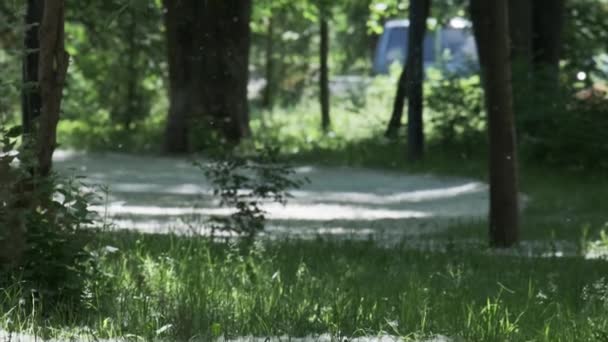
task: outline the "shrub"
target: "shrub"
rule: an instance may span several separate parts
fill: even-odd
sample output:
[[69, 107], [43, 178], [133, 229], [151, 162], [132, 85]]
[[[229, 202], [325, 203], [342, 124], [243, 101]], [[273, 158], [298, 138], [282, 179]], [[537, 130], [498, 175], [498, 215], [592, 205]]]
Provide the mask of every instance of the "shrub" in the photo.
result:
[[94, 194], [83, 187], [78, 178], [70, 179], [63, 179], [56, 175], [45, 177], [37, 177], [33, 174], [34, 166], [33, 159], [27, 149], [18, 150], [16, 142], [20, 134], [20, 129], [6, 130], [0, 127], [0, 146], [2, 150], [0, 157], [0, 232], [0, 245], [2, 249], [0, 285], [18, 282], [24, 287], [51, 301], [56, 298], [78, 298], [84, 285], [91, 257], [86, 247], [95, 231], [83, 228], [92, 223], [92, 214], [88, 209], [88, 204], [93, 198]]
[[298, 188], [303, 184], [304, 180], [298, 180], [293, 178], [295, 171], [288, 165], [279, 161], [279, 152], [277, 148], [266, 147], [250, 157], [240, 156], [232, 152], [221, 152], [213, 157], [211, 163], [195, 163], [203, 171], [212, 184], [214, 196], [219, 197], [220, 206], [231, 208], [235, 211], [226, 217], [218, 216], [212, 216], [209, 221], [213, 235], [215, 231], [229, 231], [252, 238], [259, 232], [263, 230], [267, 213], [263, 208], [264, 202], [272, 202], [285, 204], [290, 196], [289, 189]]
[[485, 136], [486, 119], [483, 107], [483, 93], [479, 76], [476, 75], [464, 78], [456, 75], [448, 75], [437, 80], [431, 79], [426, 98], [427, 105], [430, 110], [430, 122], [433, 134], [431, 138], [443, 147], [458, 144], [469, 150], [478, 144], [479, 140]]

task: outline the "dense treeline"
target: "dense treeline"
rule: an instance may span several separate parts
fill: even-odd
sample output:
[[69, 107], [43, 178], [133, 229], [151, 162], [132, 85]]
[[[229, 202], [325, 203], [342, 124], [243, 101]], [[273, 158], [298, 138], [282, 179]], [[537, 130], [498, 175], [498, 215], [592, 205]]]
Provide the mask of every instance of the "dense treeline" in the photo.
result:
[[[187, 140], [184, 128], [169, 128], [179, 125], [176, 114], [176, 98], [184, 94], [173, 89], [180, 70], [172, 72], [171, 63], [179, 54], [175, 49], [168, 49], [178, 39], [181, 44], [190, 38], [172, 36], [170, 2], [129, 1], [125, 2], [116, 0], [96, 4], [68, 3], [66, 16], [67, 48], [73, 58], [66, 89], [69, 94], [63, 117], [82, 129], [104, 123], [111, 124], [113, 137], [98, 137], [107, 140], [129, 142], [129, 137], [143, 130], [151, 134], [149, 121], [167, 120], [166, 134], [182, 135], [181, 140]], [[226, 17], [233, 32], [237, 32], [235, 24], [249, 21], [250, 39], [243, 38], [250, 52], [248, 62], [251, 79], [258, 80], [257, 90], [260, 95], [253, 108], [293, 104], [304, 96], [325, 93], [322, 81], [319, 90], [317, 80], [328, 71], [331, 75], [370, 74], [372, 54], [384, 21], [390, 18], [408, 17], [408, 2], [360, 0], [333, 3], [315, 2], [291, 2], [275, 0], [256, 3], [243, 13], [201, 8], [200, 13], [215, 13], [214, 18]], [[597, 69], [593, 58], [603, 51], [604, 24], [600, 17], [605, 10], [604, 3], [589, 1], [550, 4], [556, 8], [547, 8], [542, 2], [511, 2], [512, 22], [513, 57], [517, 60], [516, 75], [526, 74], [527, 64], [534, 65], [535, 72], [552, 73], [555, 79], [559, 61], [563, 70], [558, 79], [562, 84], [571, 88], [577, 80], [576, 75], [580, 71], [593, 75], [603, 71]], [[16, 63], [21, 43], [19, 30], [8, 24], [3, 30], [2, 44], [5, 48], [4, 64]], [[444, 21], [456, 15], [470, 16], [466, 0], [447, 3], [433, 3], [430, 16]], [[6, 24], [20, 21], [24, 6], [8, 2], [0, 10]], [[517, 120], [525, 128], [534, 129], [534, 122], [542, 119], [530, 119], [539, 112], [530, 109], [531, 115], [520, 115]], [[230, 141], [248, 135], [247, 125], [241, 125], [230, 133]], [[203, 20], [202, 15], [194, 15], [197, 9], [191, 7], [184, 23]], [[5, 101], [13, 106], [18, 104], [14, 87]], [[393, 135], [401, 120], [394, 115], [388, 135]], [[516, 110], [525, 111], [531, 107], [516, 97]], [[7, 79], [15, 78], [16, 65], [5, 69]], [[328, 45], [327, 64], [320, 58], [323, 45]], [[321, 105], [326, 124], [329, 120], [327, 105]], [[169, 93], [176, 94], [168, 102], [157, 101]], [[530, 84], [524, 79], [516, 89], [524, 89]], [[589, 87], [595, 78], [587, 77], [583, 82]], [[172, 149], [167, 144], [156, 141], [154, 145]], [[198, 78], [213, 78], [219, 76], [201, 74]], [[204, 35], [202, 26], [194, 36]], [[157, 132], [154, 140], [159, 140], [162, 129]], [[195, 74], [182, 68], [184, 75]], [[181, 139], [166, 139], [178, 144]], [[233, 56], [242, 55], [235, 50]], [[175, 150], [188, 150], [183, 146]], [[247, 107], [244, 102], [237, 107]], [[232, 87], [229, 82], [223, 87]]]

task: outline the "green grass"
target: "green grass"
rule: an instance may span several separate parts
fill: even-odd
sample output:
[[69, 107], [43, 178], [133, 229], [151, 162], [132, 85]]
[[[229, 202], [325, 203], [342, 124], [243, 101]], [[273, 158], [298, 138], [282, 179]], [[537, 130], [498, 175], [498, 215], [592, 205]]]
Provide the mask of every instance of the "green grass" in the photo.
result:
[[[382, 248], [371, 242], [291, 241], [258, 244], [253, 247], [211, 242], [207, 239], [105, 232], [98, 241], [100, 275], [89, 283], [83, 302], [76, 306], [63, 306], [32, 310], [28, 295], [13, 288], [4, 291], [0, 297], [3, 314], [0, 325], [4, 329], [30, 330], [41, 335], [74, 331], [88, 326], [88, 333], [98, 337], [139, 336], [145, 339], [160, 337], [176, 340], [200, 339], [208, 340], [217, 335], [240, 336], [252, 334], [258, 336], [286, 335], [296, 336], [329, 332], [337, 336], [374, 335], [382, 332], [411, 337], [418, 337], [442, 334], [471, 341], [527, 340], [544, 341], [595, 341], [608, 334], [608, 279], [608, 264], [601, 261], [586, 261], [580, 258], [531, 258], [494, 255], [489, 251], [457, 249], [449, 253], [422, 252], [400, 247]], [[36, 306], [45, 306], [42, 299]]]

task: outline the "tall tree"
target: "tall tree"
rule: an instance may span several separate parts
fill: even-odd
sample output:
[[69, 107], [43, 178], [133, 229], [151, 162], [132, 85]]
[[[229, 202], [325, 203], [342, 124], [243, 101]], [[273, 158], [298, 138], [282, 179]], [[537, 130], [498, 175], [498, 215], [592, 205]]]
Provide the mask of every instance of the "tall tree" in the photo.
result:
[[512, 74], [514, 97], [514, 110], [517, 115], [523, 115], [529, 108], [529, 85], [531, 80], [532, 72], [533, 40], [533, 8], [531, 0], [508, 0], [509, 22], [511, 49]]
[[396, 94], [394, 99], [393, 108], [390, 120], [386, 131], [385, 136], [389, 138], [393, 138], [397, 136], [401, 127], [404, 107], [407, 94], [407, 63], [403, 68], [398, 81]]
[[[30, 0], [28, 4], [25, 19], [26, 34], [25, 45], [26, 52], [23, 58], [23, 83], [31, 83], [24, 88], [23, 101], [23, 125], [27, 132], [23, 139], [27, 149], [31, 149], [35, 158], [35, 164], [29, 171], [31, 175], [15, 184], [13, 191], [19, 193], [18, 199], [10, 202], [8, 215], [6, 219], [7, 235], [0, 238], [0, 264], [17, 265], [26, 245], [26, 219], [23, 212], [41, 206], [46, 206], [48, 201], [34, 203], [32, 192], [36, 183], [35, 177], [48, 177], [52, 167], [52, 157], [56, 144], [56, 129], [60, 115], [63, 89], [68, 67], [69, 57], [64, 47], [64, 24], [65, 4], [64, 0]], [[0, 172], [6, 172], [11, 167], [2, 164]], [[37, 50], [30, 49], [37, 45]], [[31, 75], [38, 75], [36, 79]]]
[[423, 64], [424, 42], [426, 31], [426, 24], [430, 11], [430, 0], [412, 0], [410, 4], [409, 15], [409, 23], [407, 49], [407, 59], [399, 79], [391, 117], [385, 134], [388, 138], [396, 136], [401, 126], [402, 117], [406, 98], [408, 98], [408, 157], [412, 160], [417, 160], [421, 158], [423, 154], [424, 144], [423, 121], [422, 115], [423, 109], [423, 81], [424, 75]]
[[545, 77], [550, 79], [556, 84], [558, 80], [559, 66], [565, 11], [565, 0], [533, 0], [533, 7], [533, 60], [536, 74], [541, 73], [540, 77]]
[[[173, 153], [188, 152], [190, 129], [195, 123], [219, 133], [224, 141], [233, 144], [250, 135], [247, 91], [249, 68], [251, 0], [202, 1], [198, 0], [186, 0], [180, 1], [164, 0], [170, 80], [170, 107], [165, 138], [165, 151]], [[200, 134], [211, 134], [207, 131]]]
[[484, 0], [471, 0], [471, 11], [475, 34], [477, 39], [485, 92], [485, 99], [489, 125], [489, 151], [490, 159], [489, 163], [490, 183], [490, 223], [489, 232], [491, 245], [497, 247], [508, 247], [517, 243], [519, 238], [517, 160], [511, 77], [508, 13], [507, 0], [496, 0], [491, 2]]
[[195, 20], [193, 0], [177, 1], [163, 0], [168, 57], [169, 79], [169, 110], [165, 132], [165, 151], [171, 153], [180, 153], [187, 152], [189, 148], [188, 138], [189, 132], [189, 123], [192, 114], [194, 97], [193, 90], [193, 79], [192, 68], [194, 52], [194, 40]]
[[406, 80], [408, 99], [408, 159], [415, 161], [421, 159], [423, 155], [424, 147], [423, 108], [423, 79], [424, 75], [423, 64], [424, 40], [426, 32], [427, 20], [430, 10], [430, 0], [412, 0], [410, 4], [410, 24], [408, 44], [408, 56], [405, 70], [410, 73]]
[[38, 165], [38, 173], [43, 176], [47, 176], [51, 169], [53, 152], [56, 145], [56, 128], [60, 114], [63, 88], [67, 72], [69, 59], [64, 47], [64, 25], [65, 5], [63, 0], [28, 0], [25, 18], [25, 53], [23, 59], [22, 126], [27, 134], [32, 136], [35, 143]]
[[328, 12], [328, 4], [323, 1], [319, 1], [320, 43], [320, 74], [319, 78], [320, 86], [320, 101], [322, 117], [322, 128], [326, 133], [329, 129], [331, 123], [330, 118], [330, 102], [329, 79], [329, 35]]
[[249, 57], [251, 38], [250, 22], [252, 9], [252, 0], [227, 0], [225, 1], [199, 1], [198, 15], [199, 19], [198, 24], [201, 34], [197, 35], [197, 42], [196, 47], [200, 53], [198, 57], [202, 63], [195, 63], [195, 91], [201, 95], [194, 112], [199, 119], [206, 120], [209, 126], [217, 130], [228, 143], [238, 143], [241, 139], [250, 135], [247, 91], [249, 76]]
[[509, 29], [511, 48], [512, 63], [521, 65], [519, 66], [526, 69], [522, 71], [530, 71], [528, 69], [532, 60], [532, 47], [533, 25], [533, 14], [532, 1], [528, 0], [508, 0], [509, 22]]

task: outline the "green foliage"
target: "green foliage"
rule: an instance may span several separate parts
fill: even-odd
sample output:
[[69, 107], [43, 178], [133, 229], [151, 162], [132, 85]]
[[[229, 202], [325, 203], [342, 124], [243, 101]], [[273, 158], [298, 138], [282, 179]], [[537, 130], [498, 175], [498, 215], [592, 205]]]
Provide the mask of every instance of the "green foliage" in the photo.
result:
[[587, 90], [580, 94], [590, 93], [590, 95], [578, 96], [568, 84], [556, 84], [552, 79], [546, 80], [541, 77], [534, 83], [518, 91], [524, 92], [534, 86], [534, 97], [520, 96], [522, 108], [516, 117], [520, 144], [524, 155], [528, 159], [576, 169], [587, 168], [605, 169], [608, 165], [604, 161], [603, 157], [608, 150], [607, 134], [608, 122], [608, 112], [605, 107], [608, 102], [604, 94]]
[[[120, 124], [113, 124], [109, 113], [103, 109], [93, 115], [71, 119], [67, 118], [60, 120], [58, 127], [58, 139], [61, 146], [80, 150], [99, 151], [143, 152], [158, 152], [162, 143], [166, 112], [159, 110], [155, 110], [155, 115], [151, 115], [128, 128]], [[166, 108], [165, 103], [162, 99], [158, 107]]]
[[2, 269], [1, 286], [17, 281], [27, 290], [35, 292], [35, 298], [45, 298], [50, 304], [59, 299], [68, 301], [78, 300], [83, 290], [88, 268], [91, 261], [87, 246], [95, 232], [91, 229], [83, 229], [91, 224], [92, 214], [87, 207], [93, 199], [93, 193], [85, 189], [78, 179], [62, 179], [55, 175], [43, 178], [34, 176], [35, 164], [31, 154], [26, 150], [17, 149], [16, 141], [21, 135], [20, 129], [16, 128], [7, 131], [0, 127], [0, 145], [3, 149], [0, 158], [0, 241], [5, 248], [11, 244], [23, 244], [12, 263], [0, 265]]
[[589, 77], [585, 81], [587, 87], [595, 81], [603, 80], [605, 81], [608, 75], [605, 62], [602, 66], [595, 57], [602, 54], [605, 55], [607, 46], [606, 42], [608, 38], [608, 24], [605, 19], [608, 12], [608, 5], [605, 1], [589, 0], [581, 0], [577, 1], [565, 1], [567, 17], [565, 21], [563, 52], [562, 50], [565, 75], [569, 84], [577, 83], [576, 74], [581, 71], [586, 73]]
[[71, 55], [71, 63], [64, 103], [64, 118], [95, 122], [97, 118], [90, 118], [108, 114], [113, 127], [120, 127], [127, 131], [135, 130], [142, 120], [148, 117], [154, 104], [153, 100], [161, 94], [166, 73], [162, 14], [162, 10], [156, 2], [137, 0], [122, 1], [113, 0], [93, 3], [72, 2], [67, 6], [66, 49]]
[[432, 127], [433, 135], [431, 141], [445, 147], [456, 145], [461, 146], [465, 152], [469, 152], [485, 140], [486, 130], [486, 121], [483, 100], [483, 92], [480, 82], [480, 77], [476, 75], [465, 78], [454, 75], [437, 75], [440, 77], [428, 81], [426, 100], [430, 116], [428, 120]]
[[264, 228], [267, 214], [263, 208], [263, 204], [268, 202], [279, 203], [285, 205], [290, 195], [289, 190], [299, 188], [304, 181], [294, 179], [294, 170], [288, 165], [278, 160], [279, 152], [277, 148], [268, 147], [258, 151], [254, 157], [243, 157], [230, 152], [221, 154], [213, 159], [208, 163], [196, 163], [196, 165], [204, 171], [205, 175], [212, 183], [214, 196], [220, 197], [220, 206], [235, 210], [228, 217], [214, 216], [209, 219], [212, 233], [218, 230], [232, 232], [252, 238]]

